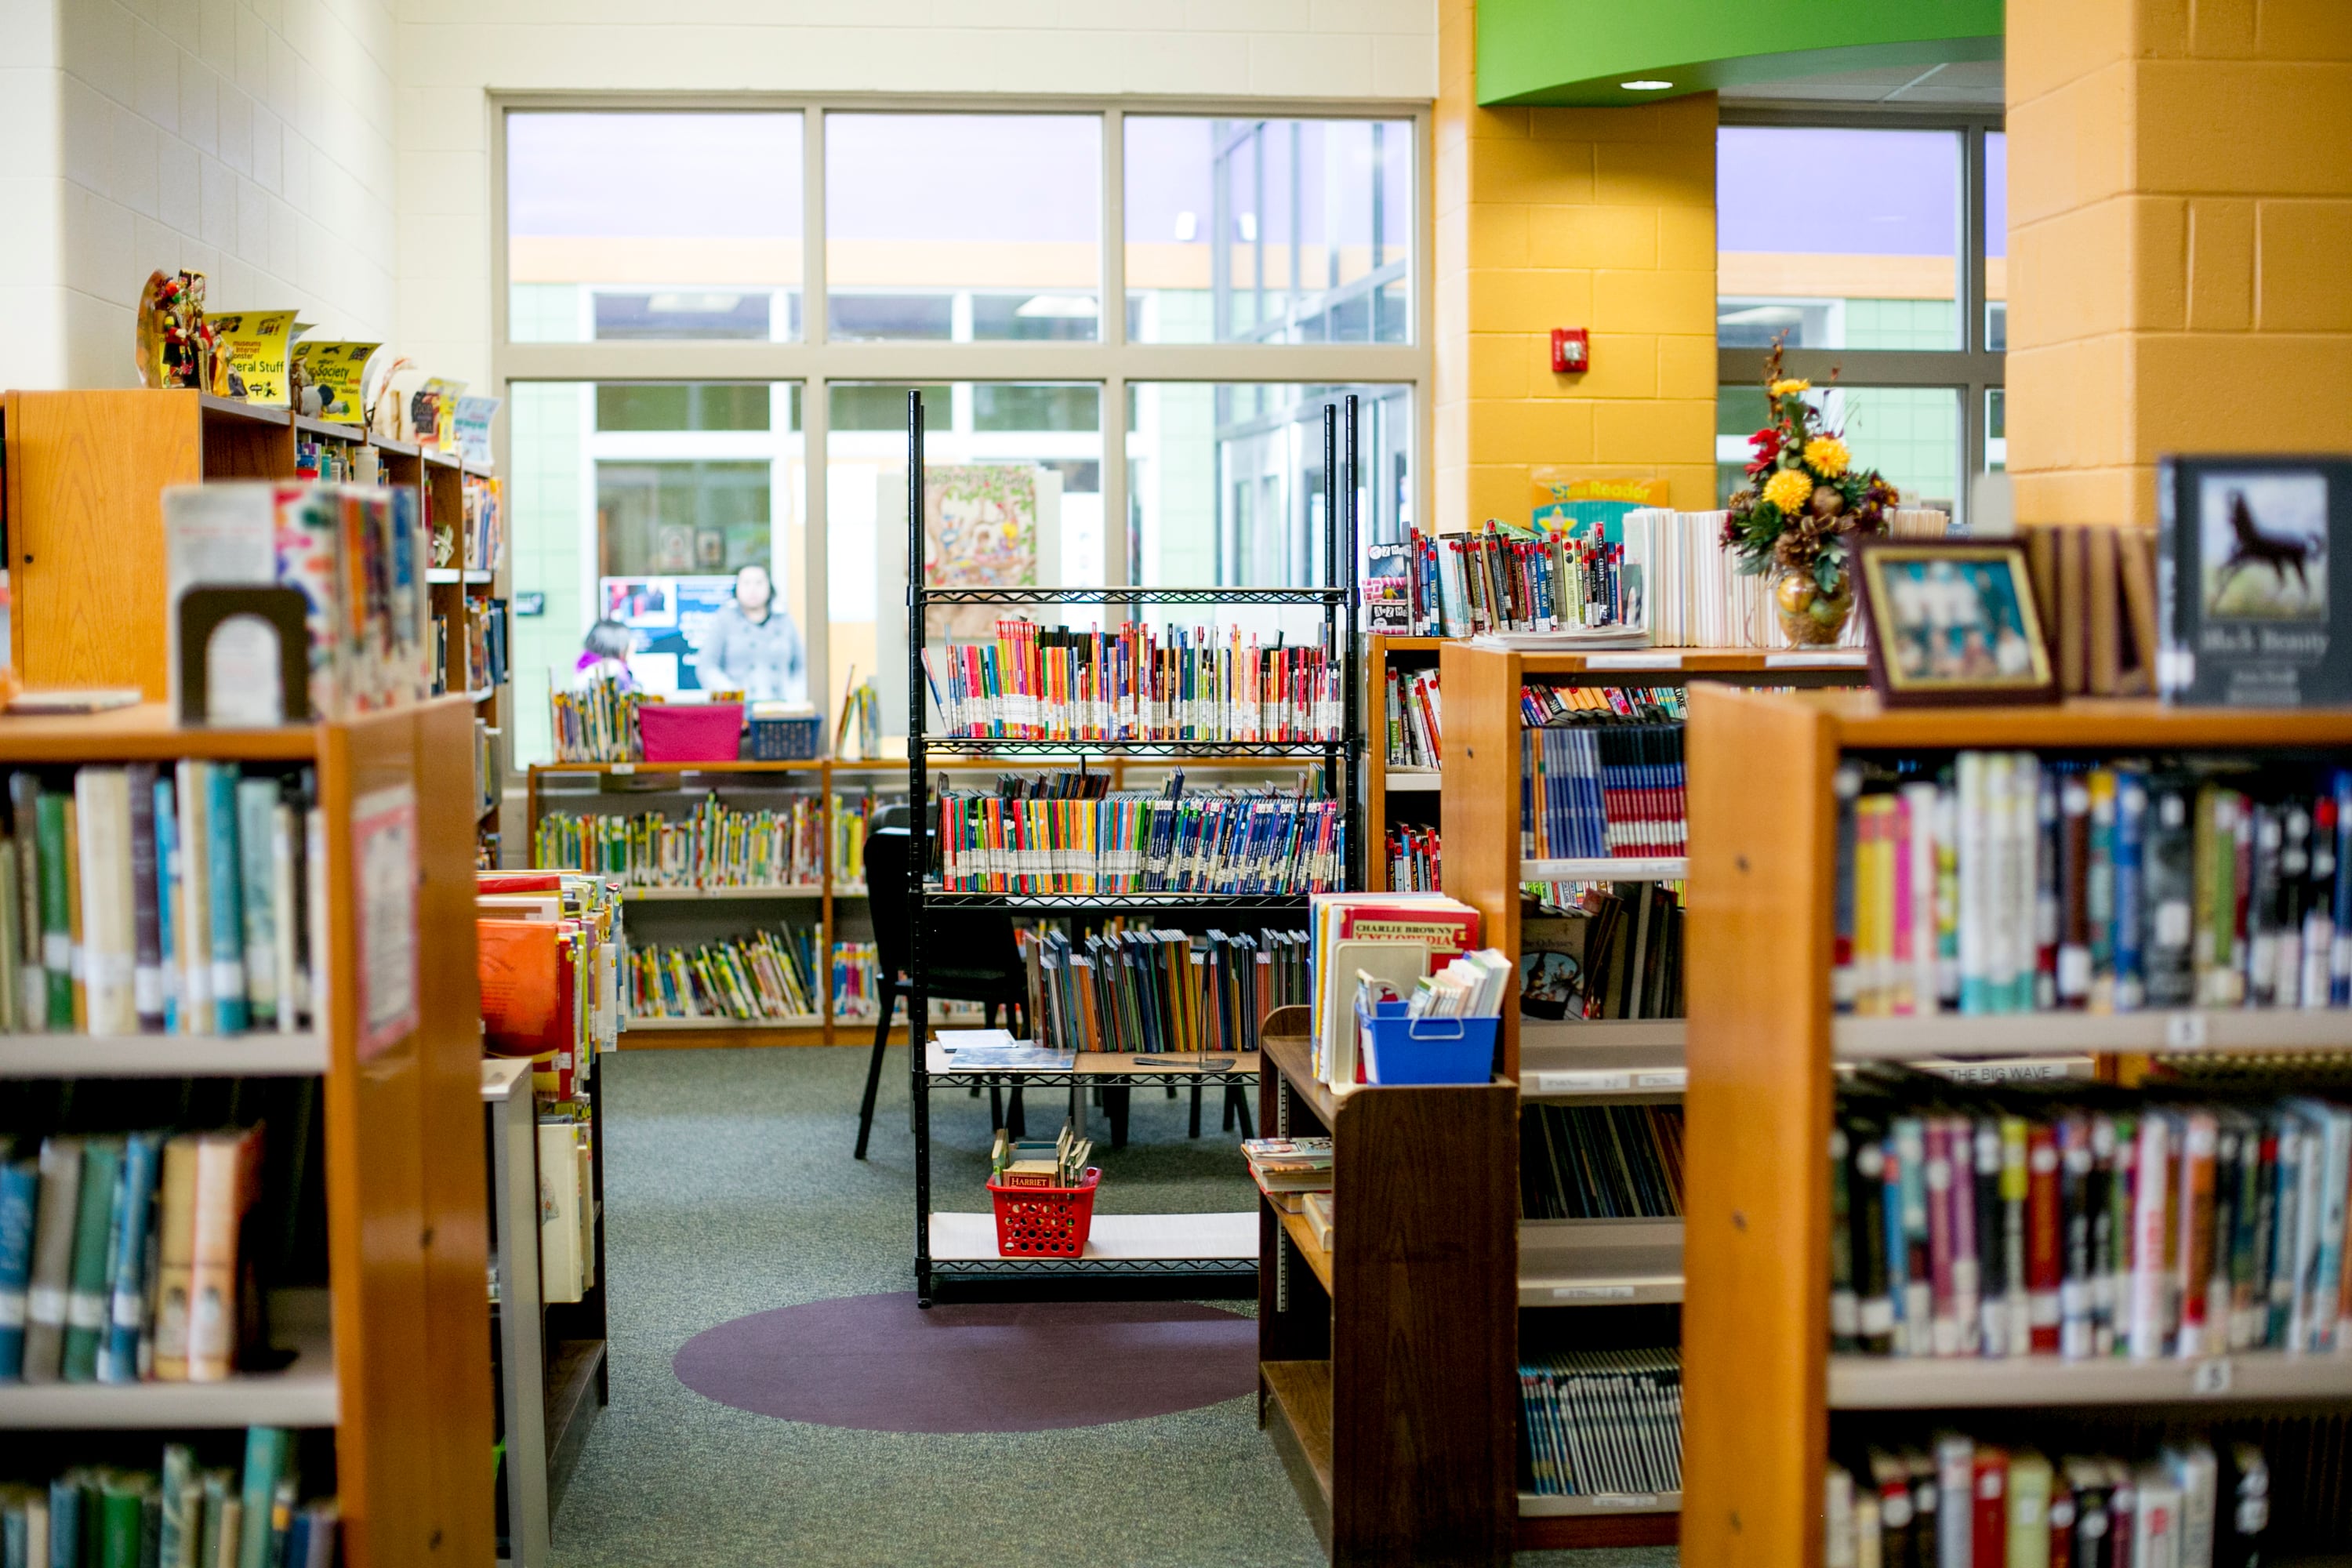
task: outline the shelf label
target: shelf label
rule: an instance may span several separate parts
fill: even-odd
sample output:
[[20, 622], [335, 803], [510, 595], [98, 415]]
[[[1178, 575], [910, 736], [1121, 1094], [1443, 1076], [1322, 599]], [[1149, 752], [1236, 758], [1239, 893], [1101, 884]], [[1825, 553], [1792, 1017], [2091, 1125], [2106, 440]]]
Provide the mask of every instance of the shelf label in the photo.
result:
[[1765, 658], [1766, 668], [1851, 667], [1865, 665], [1868, 651], [1856, 649], [1832, 650], [1767, 652]]
[[1656, 1494], [1637, 1494], [1603, 1492], [1591, 1495], [1591, 1501], [1595, 1508], [1637, 1509], [1652, 1509], [1660, 1506], [1660, 1497]]
[[2225, 1395], [2231, 1391], [2233, 1381], [2233, 1362], [2226, 1356], [2200, 1361], [2193, 1365], [2191, 1371], [2190, 1391], [2193, 1395], [2204, 1397]]
[[614, 774], [631, 774], [636, 770], [634, 763], [614, 763], [610, 765], [610, 772]]
[[1587, 669], [1621, 669], [1680, 668], [1683, 657], [1678, 653], [1603, 653], [1587, 654], [1585, 663]]
[[1597, 1093], [1629, 1090], [1633, 1087], [1634, 1075], [1629, 1072], [1586, 1070], [1542, 1071], [1534, 1074], [1536, 1091], [1539, 1093]]
[[2190, 1010], [2169, 1013], [2165, 1019], [2165, 1046], [2170, 1049], [2200, 1049], [2209, 1043], [2208, 1020], [2202, 1012]]
[[1675, 1068], [1636, 1072], [1633, 1076], [1633, 1087], [1637, 1089], [1682, 1089], [1686, 1087], [1686, 1068]]
[[1632, 1300], [1637, 1292], [1633, 1285], [1580, 1285], [1553, 1287], [1549, 1291], [1554, 1300]]

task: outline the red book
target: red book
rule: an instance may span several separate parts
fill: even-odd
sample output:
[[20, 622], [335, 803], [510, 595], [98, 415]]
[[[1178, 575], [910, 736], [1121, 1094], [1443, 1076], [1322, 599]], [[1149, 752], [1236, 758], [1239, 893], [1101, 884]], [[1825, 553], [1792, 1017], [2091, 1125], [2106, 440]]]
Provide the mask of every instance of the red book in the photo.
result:
[[2059, 1194], [2059, 1158], [2054, 1127], [2038, 1122], [2029, 1128], [2026, 1235], [2026, 1273], [2032, 1351], [2036, 1353], [2057, 1353], [2061, 1344], [2061, 1296], [2063, 1281], [2063, 1244]]
[[1970, 1568], [2007, 1568], [2008, 1508], [2007, 1489], [2009, 1458], [2005, 1450], [1979, 1443], [1975, 1448], [1973, 1463]]
[[560, 892], [562, 873], [556, 871], [499, 872], [478, 871], [478, 895], [508, 895]]

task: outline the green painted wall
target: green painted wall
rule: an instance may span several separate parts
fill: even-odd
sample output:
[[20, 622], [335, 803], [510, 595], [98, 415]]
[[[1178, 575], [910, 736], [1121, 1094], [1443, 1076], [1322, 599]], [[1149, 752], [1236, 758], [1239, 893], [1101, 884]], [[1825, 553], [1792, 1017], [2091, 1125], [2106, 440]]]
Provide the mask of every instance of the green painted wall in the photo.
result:
[[1645, 78], [1673, 81], [1675, 94], [1814, 72], [2001, 58], [2004, 30], [2003, 0], [1478, 0], [1476, 8], [1477, 98], [1480, 104], [1621, 105], [1669, 93], [1628, 93], [1619, 83]]

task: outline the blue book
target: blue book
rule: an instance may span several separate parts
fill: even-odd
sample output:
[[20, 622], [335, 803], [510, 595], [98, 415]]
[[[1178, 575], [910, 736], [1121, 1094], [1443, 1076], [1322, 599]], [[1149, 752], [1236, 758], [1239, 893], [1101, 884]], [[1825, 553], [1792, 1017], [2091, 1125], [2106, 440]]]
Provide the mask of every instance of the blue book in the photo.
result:
[[80, 1471], [73, 1471], [52, 1481], [49, 1489], [48, 1530], [49, 1533], [48, 1568], [83, 1568], [83, 1546], [81, 1538], [84, 1490]]
[[240, 889], [242, 870], [236, 819], [236, 772], [233, 766], [216, 765], [206, 771], [205, 827], [210, 925], [208, 939], [215, 1033], [226, 1035], [245, 1032], [249, 1022], [245, 986], [244, 922]]
[[237, 1559], [238, 1568], [272, 1568], [273, 1506], [279, 1480], [287, 1471], [290, 1444], [290, 1434], [283, 1427], [256, 1426], [248, 1429], [241, 1490], [242, 1521]]
[[22, 1377], [38, 1172], [37, 1162], [28, 1159], [0, 1163], [0, 1383], [16, 1382]]
[[2116, 776], [2116, 815], [2114, 853], [2114, 945], [2116, 983], [2115, 1004], [2117, 1011], [2135, 1011], [2144, 1005], [2147, 994], [2143, 939], [2146, 929], [2144, 865], [2149, 798], [2147, 774], [2135, 770], [2120, 769]]
[[178, 938], [182, 876], [175, 791], [170, 777], [159, 777], [154, 788], [159, 942], [163, 979], [163, 1009], [165, 1032], [179, 1033], [184, 1026], [180, 1015], [181, 986]]
[[2352, 771], [2339, 770], [2333, 774], [2332, 790], [2336, 814], [2335, 830], [2336, 847], [2334, 879], [2331, 893], [2334, 938], [2328, 958], [2331, 1005], [2352, 1005]]
[[273, 848], [278, 787], [274, 778], [247, 777], [236, 781], [235, 795], [237, 830], [246, 987], [249, 1014], [254, 1028], [272, 1028], [277, 1024], [277, 922]]
[[129, 1383], [138, 1381], [137, 1351], [143, 1329], [149, 1218], [158, 1177], [163, 1133], [133, 1132], [126, 1137], [110, 1239], [109, 1272], [110, 1302], [106, 1329], [98, 1352], [97, 1376], [100, 1383]]

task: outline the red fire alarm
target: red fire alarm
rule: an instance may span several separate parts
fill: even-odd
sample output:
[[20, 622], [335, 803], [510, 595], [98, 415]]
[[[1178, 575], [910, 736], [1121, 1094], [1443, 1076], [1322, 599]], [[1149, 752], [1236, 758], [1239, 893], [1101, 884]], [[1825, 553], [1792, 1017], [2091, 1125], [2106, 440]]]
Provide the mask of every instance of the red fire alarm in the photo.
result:
[[1588, 330], [1581, 328], [1557, 328], [1551, 331], [1551, 369], [1554, 374], [1578, 374], [1589, 370], [1589, 351]]

